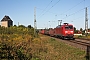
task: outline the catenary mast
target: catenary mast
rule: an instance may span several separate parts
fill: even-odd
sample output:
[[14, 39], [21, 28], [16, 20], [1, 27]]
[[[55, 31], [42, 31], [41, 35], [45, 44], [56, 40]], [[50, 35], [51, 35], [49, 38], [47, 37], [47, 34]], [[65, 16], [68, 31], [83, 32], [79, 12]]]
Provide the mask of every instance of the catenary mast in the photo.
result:
[[86, 6], [85, 13], [85, 33], [88, 33], [88, 16], [87, 12], [87, 8]]
[[34, 9], [34, 36], [37, 37], [37, 33], [36, 32], [37, 28], [36, 21], [36, 6]]

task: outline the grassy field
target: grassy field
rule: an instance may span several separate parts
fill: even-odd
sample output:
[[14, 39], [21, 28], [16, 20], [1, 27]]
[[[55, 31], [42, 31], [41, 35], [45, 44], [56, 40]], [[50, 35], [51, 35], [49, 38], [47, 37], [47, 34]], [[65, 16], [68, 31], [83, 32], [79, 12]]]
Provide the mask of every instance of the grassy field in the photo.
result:
[[[6, 59], [17, 60], [21, 59], [22, 60], [86, 60], [85, 55], [86, 57], [86, 55], [85, 51], [81, 51], [81, 50], [68, 45], [62, 42], [56, 40], [50, 37], [45, 36], [40, 34], [38, 38], [34, 38], [31, 36], [27, 34], [23, 35], [14, 34], [10, 35], [5, 35], [5, 33], [2, 37], [0, 34], [0, 55], [1, 56], [5, 58]], [[0, 59], [1, 60], [3, 59], [0, 57]], [[3, 41], [2, 39], [3, 37]]]
[[42, 48], [43, 46], [44, 50], [45, 51], [41, 52], [40, 53], [38, 56], [40, 55], [41, 60], [86, 60], [85, 55], [86, 55], [85, 51], [81, 51], [81, 50], [68, 45], [62, 42], [56, 40], [52, 38], [44, 36], [41, 36], [41, 40], [43, 41], [42, 44]]

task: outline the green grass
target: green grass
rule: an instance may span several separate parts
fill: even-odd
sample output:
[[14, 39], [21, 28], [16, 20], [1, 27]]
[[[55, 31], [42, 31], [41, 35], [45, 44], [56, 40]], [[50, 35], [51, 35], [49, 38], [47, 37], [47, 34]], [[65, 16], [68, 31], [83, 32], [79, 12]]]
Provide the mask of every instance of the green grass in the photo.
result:
[[82, 35], [78, 36], [73, 36], [76, 38], [88, 39], [90, 39], [90, 34], [87, 36], [80, 36]]
[[40, 53], [40, 56], [41, 60], [86, 60], [85, 55], [86, 55], [85, 51], [81, 51], [80, 49], [70, 46], [62, 42], [56, 40], [52, 38], [47, 38], [46, 36], [47, 40], [42, 40], [44, 41], [48, 41], [41, 44], [44, 44], [41, 46], [45, 46], [43, 47], [48, 49], [45, 50], [48, 52], [45, 53], [44, 51]]

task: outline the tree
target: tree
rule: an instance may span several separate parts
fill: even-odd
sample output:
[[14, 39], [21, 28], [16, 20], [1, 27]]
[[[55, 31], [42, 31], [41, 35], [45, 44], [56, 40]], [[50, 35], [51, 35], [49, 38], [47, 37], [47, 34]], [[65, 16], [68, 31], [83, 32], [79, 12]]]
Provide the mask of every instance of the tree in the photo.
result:
[[17, 26], [19, 27], [26, 28], [24, 27], [26, 26], [22, 25]]
[[75, 26], [74, 28], [74, 33], [78, 33], [79, 30], [76, 30]]
[[76, 32], [76, 28], [74, 26], [74, 32]]
[[31, 25], [27, 25], [29, 26], [27, 27], [31, 29], [33, 27]]
[[17, 27], [17, 25], [13, 25], [16, 27]]
[[89, 31], [90, 29], [90, 28], [88, 29]]
[[81, 33], [83, 30], [81, 27], [80, 29]]

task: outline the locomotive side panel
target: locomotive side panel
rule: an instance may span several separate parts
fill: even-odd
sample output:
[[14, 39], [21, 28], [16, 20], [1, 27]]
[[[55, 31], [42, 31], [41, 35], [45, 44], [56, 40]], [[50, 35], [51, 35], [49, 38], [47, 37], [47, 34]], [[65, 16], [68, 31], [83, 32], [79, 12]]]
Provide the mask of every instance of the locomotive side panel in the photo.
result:
[[42, 34], [46, 33], [45, 32], [45, 30], [43, 29], [39, 32]]
[[57, 37], [61, 37], [63, 32], [62, 31], [62, 27], [61, 26], [57, 26], [55, 29], [55, 36]]
[[50, 29], [49, 31], [49, 35], [52, 36], [54, 36], [54, 29]]

